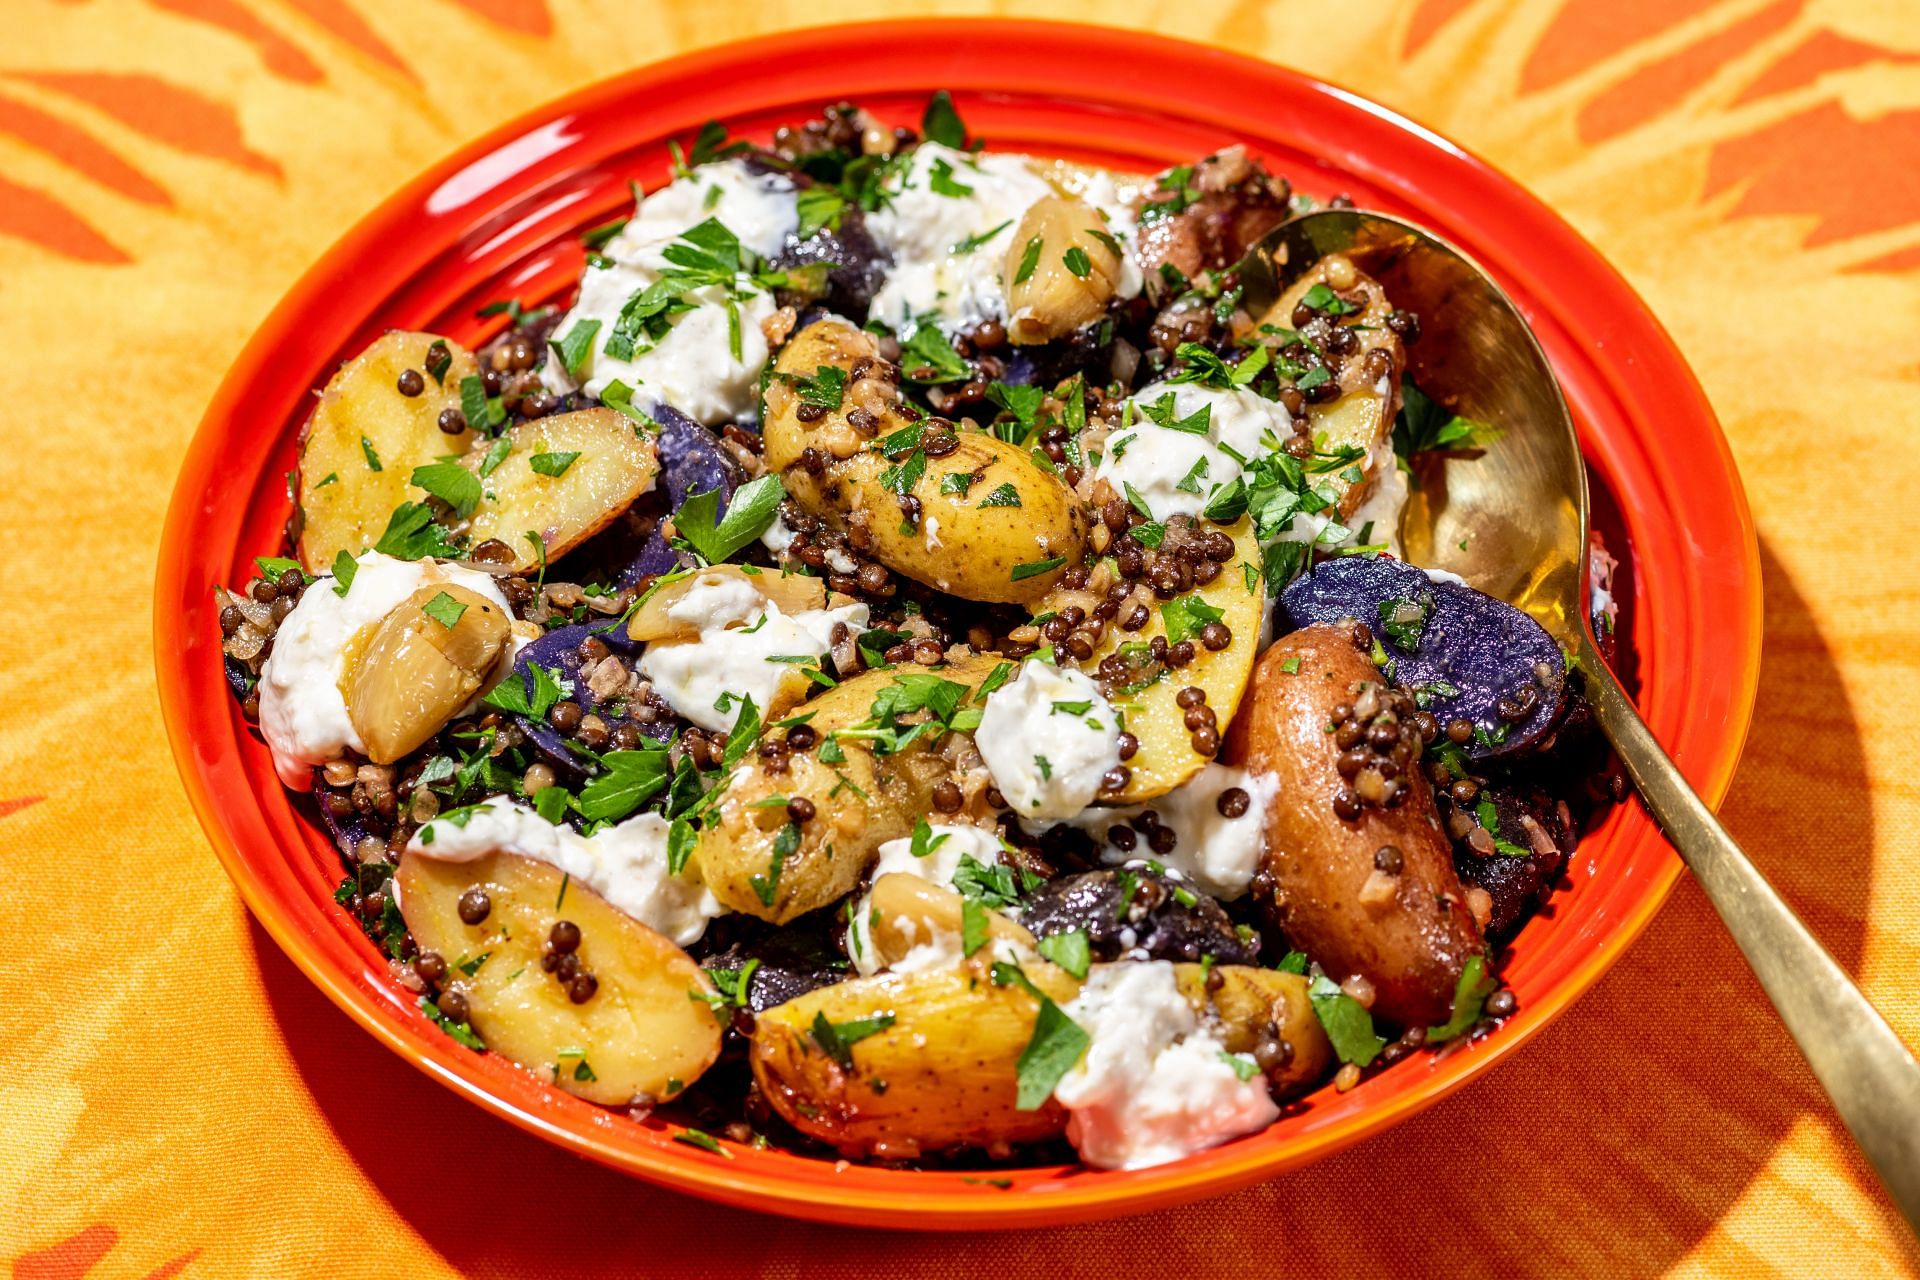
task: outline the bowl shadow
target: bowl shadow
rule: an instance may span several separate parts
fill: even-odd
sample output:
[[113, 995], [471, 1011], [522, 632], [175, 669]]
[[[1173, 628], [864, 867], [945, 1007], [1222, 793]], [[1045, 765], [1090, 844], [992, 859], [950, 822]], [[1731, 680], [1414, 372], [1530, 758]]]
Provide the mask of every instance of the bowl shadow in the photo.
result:
[[[1798, 1119], [1811, 1116], [1837, 1128], [1831, 1109], [1697, 887], [1687, 880], [1631, 952], [1532, 1048], [1411, 1121], [1305, 1170], [1219, 1199], [1111, 1223], [1007, 1234], [931, 1235], [818, 1226], [724, 1207], [647, 1185], [573, 1156], [467, 1104], [361, 1034], [253, 924], [251, 936], [280, 1032], [315, 1104], [366, 1178], [428, 1245], [467, 1276], [638, 1274], [663, 1277], [780, 1275], [880, 1258], [896, 1273], [1109, 1274], [1137, 1241], [1173, 1272], [1246, 1274], [1249, 1249], [1279, 1241], [1258, 1269], [1303, 1274], [1659, 1273], [1690, 1252], [1748, 1186]], [[1844, 686], [1809, 605], [1763, 542], [1766, 645], [1755, 717], [1744, 764], [1721, 811], [1727, 824], [1844, 966], [1857, 970], [1872, 879], [1873, 821], [1864, 758]], [[1864, 1165], [1851, 1154], [1847, 1173], [1898, 1222]]]

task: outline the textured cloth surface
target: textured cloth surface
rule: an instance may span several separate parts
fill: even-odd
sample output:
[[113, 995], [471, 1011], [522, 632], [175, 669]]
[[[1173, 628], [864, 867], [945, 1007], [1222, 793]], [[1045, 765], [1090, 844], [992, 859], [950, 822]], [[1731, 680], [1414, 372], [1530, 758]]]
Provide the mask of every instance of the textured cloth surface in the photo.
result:
[[[225, 366], [280, 294], [356, 217], [458, 143], [556, 94], [645, 60], [781, 26], [901, 14], [899, 4], [682, 3], [646, 0], [4, 0], [0, 46], [0, 297], [7, 317], [10, 387], [0, 418], [0, 679], [0, 1260], [16, 1277], [439, 1276], [1117, 1275], [1152, 1257], [1157, 1274], [1876, 1276], [1920, 1274], [1917, 1253], [1696, 888], [1688, 881], [1612, 974], [1524, 1052], [1439, 1107], [1312, 1169], [1216, 1201], [1122, 1222], [1040, 1233], [931, 1238], [822, 1229], [711, 1206], [592, 1167], [490, 1118], [395, 1059], [324, 1000], [251, 922], [194, 823], [174, 773], [152, 687], [149, 621], [153, 553], [178, 457]], [[1126, 23], [1257, 53], [1359, 89], [1460, 139], [1524, 181], [1602, 247], [1672, 330], [1710, 393], [1741, 465], [1761, 534], [1767, 643], [1755, 728], [1724, 814], [1732, 830], [1912, 1044], [1920, 1041], [1920, 789], [1902, 757], [1903, 719], [1920, 700], [1920, 460], [1920, 8], [1900, 0], [1168, 0], [1133, 6], [1034, 0], [998, 11]], [[924, 6], [947, 16], [990, 8], [958, 2]]]

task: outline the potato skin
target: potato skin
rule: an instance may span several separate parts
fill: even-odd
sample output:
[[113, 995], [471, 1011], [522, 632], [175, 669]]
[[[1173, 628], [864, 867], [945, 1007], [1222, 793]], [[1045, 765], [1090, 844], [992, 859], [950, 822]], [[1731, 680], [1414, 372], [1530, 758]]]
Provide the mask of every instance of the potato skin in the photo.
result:
[[[1250, 693], [1229, 734], [1229, 759], [1279, 780], [1278, 793], [1268, 811], [1262, 869], [1272, 881], [1272, 897], [1261, 901], [1275, 925], [1337, 981], [1359, 975], [1374, 984], [1373, 1014], [1401, 1027], [1446, 1021], [1457, 980], [1468, 958], [1486, 952], [1483, 939], [1467, 908], [1426, 779], [1419, 768], [1408, 770], [1408, 799], [1394, 810], [1369, 805], [1352, 822], [1337, 818], [1330, 801], [1343, 784], [1334, 764], [1340, 752], [1327, 730], [1333, 706], [1352, 700], [1357, 683], [1383, 684], [1380, 674], [1344, 631], [1320, 624], [1283, 637], [1269, 648], [1256, 667]], [[1374, 852], [1388, 843], [1400, 848], [1405, 863], [1391, 899], [1369, 908], [1358, 895], [1374, 869]], [[1297, 658], [1297, 671], [1282, 669]]]
[[[909, 835], [917, 819], [931, 812], [932, 787], [952, 769], [925, 736], [899, 753], [878, 757], [863, 741], [842, 741], [845, 760], [833, 765], [819, 760], [819, 748], [788, 754], [784, 769], [776, 772], [756, 753], [738, 767], [699, 840], [693, 856], [709, 889], [728, 908], [779, 924], [823, 906], [850, 892], [871, 864], [880, 843]], [[892, 683], [897, 671], [882, 668], [851, 679], [792, 711], [814, 715], [809, 725], [823, 743], [832, 731], [864, 721], [879, 690]], [[754, 805], [775, 795], [810, 799], [817, 815], [799, 828], [799, 841], [773, 874], [777, 840], [788, 821], [784, 807]], [[912, 668], [976, 688], [1001, 661], [997, 657], [968, 655], [940, 668]], [[915, 723], [924, 713], [901, 717], [902, 724]]]
[[[1064, 1132], [1066, 1110], [1050, 1099], [1036, 1111], [1017, 1111], [1017, 1063], [1032, 1034], [1040, 1003], [1017, 985], [994, 986], [986, 951], [956, 967], [854, 979], [810, 992], [758, 1015], [750, 1055], [756, 1082], [776, 1111], [798, 1129], [851, 1155], [911, 1158], [924, 1152], [1046, 1140]], [[850, 1046], [852, 1071], [844, 1070], [815, 1043], [808, 1032], [817, 1014], [835, 1024], [893, 1014], [893, 1025]], [[1062, 1005], [1077, 993], [1079, 983], [1052, 965], [1039, 960], [1022, 965], [1030, 980]]]
[[[842, 320], [828, 317], [798, 332], [781, 351], [766, 393], [764, 437], [766, 464], [780, 475], [790, 496], [806, 511], [844, 529], [852, 522], [864, 523], [872, 555], [887, 567], [943, 592], [975, 601], [1029, 603], [1039, 600], [1084, 553], [1089, 526], [1085, 507], [1060, 479], [1036, 467], [1023, 449], [981, 432], [959, 431], [955, 451], [938, 458], [924, 455], [925, 471], [909, 491], [920, 504], [921, 520], [903, 534], [899, 495], [882, 484], [882, 474], [907, 461], [907, 453], [892, 460], [867, 444], [915, 424], [899, 401], [894, 381], [877, 373], [849, 382], [840, 407], [811, 422], [800, 421], [801, 398], [782, 376], [811, 379], [822, 366], [848, 371], [860, 360], [886, 372], [871, 336]], [[1014, 567], [1064, 556], [1055, 570], [1015, 580]], [[966, 494], [942, 492], [944, 477], [957, 473], [972, 477]], [[980, 505], [1006, 484], [1018, 495], [1019, 505]], [[858, 409], [879, 423], [870, 435], [855, 430], [847, 416]]]

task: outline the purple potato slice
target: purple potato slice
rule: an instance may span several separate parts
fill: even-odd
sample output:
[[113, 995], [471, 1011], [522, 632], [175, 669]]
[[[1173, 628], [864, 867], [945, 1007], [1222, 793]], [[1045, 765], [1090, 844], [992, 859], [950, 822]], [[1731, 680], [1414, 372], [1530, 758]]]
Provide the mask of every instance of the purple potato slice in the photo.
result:
[[[599, 638], [613, 653], [630, 662], [644, 647], [629, 638], [616, 619], [602, 619], [559, 627], [532, 642], [517, 655], [513, 670], [505, 679], [522, 681], [522, 688], [529, 688], [530, 667], [536, 663], [558, 674], [558, 678], [572, 682], [573, 692], [570, 697], [585, 713], [598, 714], [611, 730], [631, 723], [643, 734], [661, 741], [671, 740], [676, 722], [664, 715], [644, 723], [596, 698], [583, 675], [579, 647], [586, 638]], [[543, 719], [514, 715], [528, 739], [552, 763], [576, 775], [589, 771], [583, 759], [567, 747], [567, 738]]]
[[866, 317], [873, 297], [884, 283], [891, 261], [864, 226], [864, 212], [851, 204], [842, 210], [837, 230], [822, 229], [803, 240], [793, 234], [768, 264], [775, 269], [795, 269], [823, 263], [829, 265], [826, 294], [817, 301], [830, 311], [849, 316]]
[[[719, 445], [714, 434], [664, 403], [652, 410], [651, 415], [661, 427], [655, 444], [669, 511], [677, 512], [690, 494], [719, 491], [721, 495], [716, 515], [723, 515], [739, 479], [738, 467]], [[681, 565], [680, 553], [670, 546], [657, 529], [649, 534], [638, 552], [621, 573], [617, 584], [623, 587], [637, 586], [644, 578], [670, 572]]]
[[351, 811], [343, 817], [334, 815], [326, 801], [329, 792], [324, 779], [324, 769], [316, 767], [313, 772], [312, 790], [310, 796], [322, 824], [351, 869], [356, 859], [356, 851], [362, 841], [372, 833], [366, 828], [364, 818], [356, 811]]
[[1464, 838], [1454, 842], [1453, 862], [1463, 883], [1484, 890], [1490, 896], [1490, 917], [1485, 932], [1491, 937], [1505, 937], [1547, 901], [1578, 841], [1568, 809], [1539, 787], [1497, 782], [1483, 786], [1474, 805], [1460, 807], [1496, 838], [1495, 853], [1483, 854]]
[[1444, 726], [1459, 718], [1470, 722], [1476, 731], [1463, 749], [1472, 759], [1510, 755], [1531, 748], [1552, 730], [1566, 700], [1565, 655], [1539, 624], [1522, 611], [1463, 584], [1430, 579], [1424, 570], [1390, 558], [1354, 556], [1326, 561], [1281, 592], [1276, 623], [1285, 631], [1350, 619], [1366, 623], [1379, 643], [1375, 657], [1390, 680], [1408, 691]]
[[1193, 891], [1193, 905], [1185, 905], [1174, 895], [1174, 883], [1146, 869], [1129, 871], [1103, 870], [1062, 877], [1040, 886], [1022, 903], [1020, 922], [1038, 938], [1084, 929], [1094, 958], [1106, 963], [1138, 949], [1153, 959], [1194, 962], [1211, 953], [1219, 964], [1258, 965], [1259, 937], [1241, 938], [1231, 919], [1211, 896]]

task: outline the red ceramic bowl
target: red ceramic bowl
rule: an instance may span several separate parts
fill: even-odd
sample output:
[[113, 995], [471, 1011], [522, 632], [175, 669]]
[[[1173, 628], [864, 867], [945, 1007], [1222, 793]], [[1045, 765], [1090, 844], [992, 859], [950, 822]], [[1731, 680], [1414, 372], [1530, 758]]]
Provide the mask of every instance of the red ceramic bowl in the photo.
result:
[[223, 686], [212, 585], [244, 581], [253, 555], [276, 552], [289, 507], [283, 480], [311, 394], [339, 363], [386, 327], [430, 328], [475, 345], [502, 322], [476, 319], [476, 307], [515, 294], [530, 306], [564, 296], [582, 264], [576, 233], [625, 209], [629, 176], [653, 189], [668, 172], [667, 143], [718, 117], [753, 139], [845, 97], [891, 121], [915, 122], [931, 89], [949, 87], [970, 127], [996, 145], [1148, 172], [1239, 141], [1316, 197], [1337, 194], [1427, 223], [1486, 264], [1525, 310], [1566, 388], [1598, 486], [1618, 501], [1636, 593], [1630, 632], [1648, 721], [1710, 803], [1725, 794], [1750, 716], [1758, 665], [1760, 609], [1756, 542], [1731, 457], [1700, 388], [1648, 309], [1588, 244], [1515, 183], [1434, 133], [1350, 93], [1248, 58], [1155, 37], [1067, 25], [988, 21], [891, 23], [790, 33], [683, 57], [595, 86], [493, 132], [407, 186], [354, 229], [300, 281], [248, 345], [216, 395], [184, 462], [165, 529], [156, 590], [156, 650], [167, 725], [184, 782], [212, 843], [251, 909], [294, 961], [347, 1013], [420, 1069], [527, 1130], [637, 1176], [736, 1204], [841, 1223], [921, 1228], [1018, 1226], [1088, 1219], [1191, 1200], [1285, 1172], [1379, 1131], [1458, 1088], [1528, 1040], [1596, 980], [1657, 911], [1681, 867], [1640, 810], [1623, 808], [1575, 856], [1571, 885], [1518, 938], [1506, 970], [1521, 1012], [1487, 1039], [1441, 1058], [1415, 1056], [1341, 1096], [1326, 1088], [1266, 1131], [1158, 1169], [1113, 1173], [1058, 1166], [1016, 1170], [1005, 1189], [946, 1172], [897, 1172], [735, 1147], [726, 1158], [670, 1141], [671, 1127], [618, 1117], [551, 1088], [502, 1060], [466, 1051], [429, 1024], [388, 977], [381, 956], [330, 898], [342, 870], [326, 838], [287, 796]]

